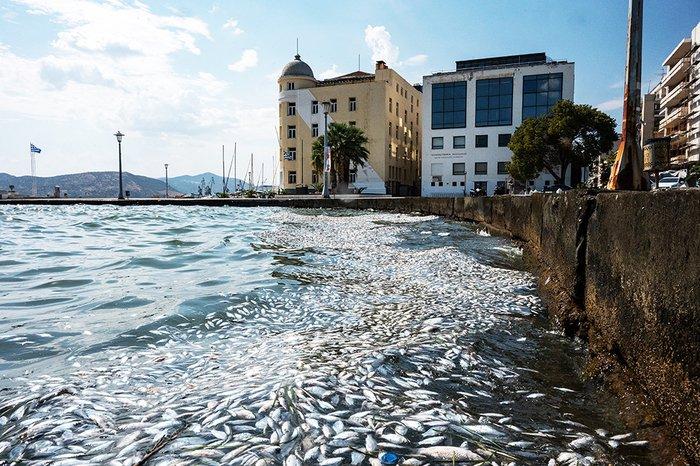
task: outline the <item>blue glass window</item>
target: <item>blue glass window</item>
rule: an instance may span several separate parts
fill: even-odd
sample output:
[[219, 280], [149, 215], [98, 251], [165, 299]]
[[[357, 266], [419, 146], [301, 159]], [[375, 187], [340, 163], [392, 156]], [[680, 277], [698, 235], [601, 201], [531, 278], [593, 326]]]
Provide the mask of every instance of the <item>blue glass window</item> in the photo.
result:
[[563, 73], [548, 74], [532, 75], [523, 77], [523, 120], [530, 117], [537, 117], [546, 114], [562, 97], [562, 89]]
[[464, 80], [460, 82], [440, 83], [432, 84], [432, 115], [431, 125], [432, 129], [458, 128], [462, 128], [466, 127], [466, 88], [467, 84]]
[[475, 125], [478, 127], [512, 125], [513, 80], [511, 76], [506, 78], [499, 78], [478, 80], [476, 83], [476, 118]]

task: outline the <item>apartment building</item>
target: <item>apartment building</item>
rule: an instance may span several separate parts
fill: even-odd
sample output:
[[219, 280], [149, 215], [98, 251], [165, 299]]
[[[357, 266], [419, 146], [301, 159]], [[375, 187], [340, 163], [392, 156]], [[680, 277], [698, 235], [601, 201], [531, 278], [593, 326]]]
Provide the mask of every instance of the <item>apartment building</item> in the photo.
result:
[[330, 102], [328, 124], [340, 122], [361, 127], [368, 138], [369, 159], [365, 167], [353, 167], [349, 176], [351, 190], [371, 194], [409, 195], [418, 193], [420, 186], [421, 134], [421, 107], [422, 93], [382, 61], [377, 61], [374, 73], [359, 71], [329, 79], [317, 80], [310, 66], [297, 54], [293, 60], [285, 66], [279, 79], [279, 116], [280, 146], [279, 151], [281, 188], [288, 192], [318, 183], [324, 177], [312, 167], [312, 143], [323, 134], [324, 120], [323, 102]]
[[[491, 195], [499, 184], [505, 186], [509, 180], [508, 165], [512, 155], [507, 146], [514, 131], [524, 119], [545, 114], [560, 99], [574, 100], [574, 62], [549, 60], [544, 52], [529, 54], [457, 61], [455, 71], [438, 73], [423, 77], [423, 100], [422, 195], [428, 197], [461, 196], [478, 187]], [[531, 188], [540, 190], [554, 182], [552, 176], [544, 173], [529, 182]]]
[[646, 95], [643, 100], [642, 119], [642, 145], [650, 138], [670, 137], [670, 156], [671, 168], [685, 168], [700, 161], [700, 22], [692, 31], [690, 37], [684, 38], [671, 52], [663, 63], [665, 72], [659, 83], [655, 86], [651, 93]]

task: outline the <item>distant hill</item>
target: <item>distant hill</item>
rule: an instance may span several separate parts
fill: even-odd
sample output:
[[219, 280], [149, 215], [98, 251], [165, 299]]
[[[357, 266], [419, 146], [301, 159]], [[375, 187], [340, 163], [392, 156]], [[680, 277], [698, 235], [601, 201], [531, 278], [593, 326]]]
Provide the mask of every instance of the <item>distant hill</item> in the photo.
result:
[[[210, 172], [207, 172], [196, 175], [184, 175], [172, 177], [168, 179], [169, 186], [184, 194], [198, 194], [198, 188], [203, 179], [208, 186], [214, 179], [212, 192], [222, 192], [223, 188], [223, 179], [220, 175], [216, 175]], [[227, 188], [230, 193], [234, 190], [235, 182], [233, 177], [229, 181]], [[237, 180], [238, 182], [239, 190], [243, 184], [242, 180]], [[164, 182], [165, 178], [160, 178], [160, 180]]]
[[[118, 193], [118, 172], [84, 172], [86, 173], [69, 174], [50, 177], [37, 177], [37, 193], [38, 197], [53, 196], [54, 186], [60, 186], [62, 195], [66, 193], [69, 197], [116, 197]], [[136, 175], [123, 171], [123, 189], [130, 192], [131, 197], [165, 197], [165, 183], [160, 180], [144, 176]], [[30, 196], [32, 189], [32, 176], [22, 176], [18, 177], [4, 173], [0, 173], [0, 189], [7, 190], [10, 184], [15, 186], [15, 190], [22, 196]], [[170, 185], [170, 196], [181, 194], [180, 190]]]

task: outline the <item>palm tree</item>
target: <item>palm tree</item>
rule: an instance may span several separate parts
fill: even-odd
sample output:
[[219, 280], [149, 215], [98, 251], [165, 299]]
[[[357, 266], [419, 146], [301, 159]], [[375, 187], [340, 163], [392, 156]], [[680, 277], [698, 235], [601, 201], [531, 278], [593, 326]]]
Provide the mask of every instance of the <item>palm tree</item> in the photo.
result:
[[[342, 123], [330, 123], [328, 131], [328, 136], [332, 161], [331, 176], [335, 178], [336, 182], [342, 183], [346, 185], [349, 181], [350, 168], [351, 164], [356, 167], [363, 167], [367, 161], [369, 156], [369, 151], [366, 147], [368, 139], [363, 130], [357, 127]], [[323, 173], [323, 151], [324, 139], [322, 135], [313, 143], [312, 150], [312, 163], [317, 173]]]

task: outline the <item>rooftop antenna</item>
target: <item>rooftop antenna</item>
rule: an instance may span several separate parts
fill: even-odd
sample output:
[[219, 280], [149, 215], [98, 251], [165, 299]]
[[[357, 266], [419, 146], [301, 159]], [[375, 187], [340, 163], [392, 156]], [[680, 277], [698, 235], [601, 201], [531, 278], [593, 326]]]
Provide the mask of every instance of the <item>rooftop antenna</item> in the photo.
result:
[[358, 54], [358, 71], [362, 70], [361, 69], [361, 56], [362, 55]]
[[297, 36], [296, 41], [296, 56], [299, 57], [300, 57], [299, 52], [299, 40]]

